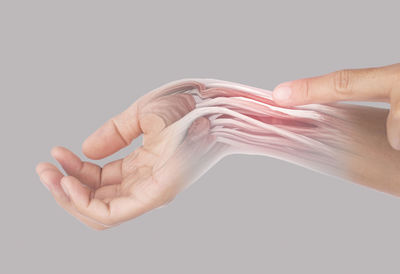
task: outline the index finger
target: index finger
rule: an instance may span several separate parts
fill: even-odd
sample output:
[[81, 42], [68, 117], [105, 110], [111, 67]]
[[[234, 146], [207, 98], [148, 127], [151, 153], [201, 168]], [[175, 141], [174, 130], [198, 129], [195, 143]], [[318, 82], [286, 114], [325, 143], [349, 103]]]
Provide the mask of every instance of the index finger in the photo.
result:
[[390, 92], [395, 81], [399, 78], [400, 68], [400, 64], [393, 65], [377, 68], [355, 69], [347, 69], [338, 71], [321, 76], [296, 80], [289, 82], [282, 83], [276, 87], [273, 93], [274, 100], [281, 105], [291, 106], [308, 104], [313, 103], [329, 103], [339, 101], [351, 101], [388, 100]]

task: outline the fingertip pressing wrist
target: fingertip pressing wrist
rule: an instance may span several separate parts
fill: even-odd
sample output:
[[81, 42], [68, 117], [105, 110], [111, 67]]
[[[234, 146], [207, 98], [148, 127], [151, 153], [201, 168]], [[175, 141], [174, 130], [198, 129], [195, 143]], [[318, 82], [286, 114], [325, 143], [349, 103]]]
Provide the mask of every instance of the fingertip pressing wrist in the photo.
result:
[[300, 79], [298, 80], [290, 81], [279, 84], [273, 91], [273, 98], [275, 102], [281, 105], [288, 106], [304, 105], [312, 102], [310, 98], [313, 92], [310, 89], [313, 80], [309, 79]]
[[275, 101], [280, 102], [286, 103], [289, 102], [292, 94], [291, 82], [286, 82], [279, 85], [274, 89], [273, 93], [273, 97]]
[[277, 103], [281, 105], [289, 105], [291, 104], [291, 100], [293, 93], [293, 88], [291, 87], [291, 83], [293, 82], [285, 82], [283, 83], [278, 85], [273, 91], [273, 100]]

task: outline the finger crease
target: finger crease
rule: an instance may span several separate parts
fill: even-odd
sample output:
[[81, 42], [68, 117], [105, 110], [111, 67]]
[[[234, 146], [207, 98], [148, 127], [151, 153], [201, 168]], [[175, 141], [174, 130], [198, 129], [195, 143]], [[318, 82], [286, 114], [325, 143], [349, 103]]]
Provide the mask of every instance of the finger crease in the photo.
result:
[[103, 174], [102, 174], [104, 170], [101, 166], [100, 168], [99, 177], [99, 183], [97, 187], [98, 188], [102, 187], [103, 185]]
[[115, 130], [117, 134], [123, 142], [124, 142], [125, 146], [129, 145], [129, 143], [124, 137], [121, 133], [118, 126], [117, 125], [117, 124], [114, 119], [111, 119], [111, 121]]

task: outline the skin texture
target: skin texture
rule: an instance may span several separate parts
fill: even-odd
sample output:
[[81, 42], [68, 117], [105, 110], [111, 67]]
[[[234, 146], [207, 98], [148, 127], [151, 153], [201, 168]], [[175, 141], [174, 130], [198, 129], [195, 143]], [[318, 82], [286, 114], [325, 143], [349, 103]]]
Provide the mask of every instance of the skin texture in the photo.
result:
[[375, 101], [388, 102], [392, 105], [386, 121], [387, 127], [387, 137], [389, 142], [394, 149], [400, 150], [400, 64], [394, 64], [392, 65], [376, 68], [354, 69], [347, 69], [338, 71], [325, 75], [282, 83], [276, 87], [273, 94], [275, 102], [283, 106], [294, 106], [317, 103], [322, 104], [340, 101]]
[[[162, 139], [159, 133], [164, 127], [181, 118], [195, 106], [193, 100], [190, 96], [182, 95], [173, 95], [168, 98], [169, 108], [162, 107], [167, 103], [164, 98], [152, 103], [141, 106], [141, 102], [136, 103], [124, 112], [108, 121], [83, 143], [83, 151], [89, 158], [99, 159], [111, 154], [125, 146], [140, 134], [144, 134], [144, 143], [127, 157], [107, 164], [103, 168], [88, 162], [82, 162], [77, 156], [67, 149], [62, 147], [56, 147], [52, 149], [51, 154], [61, 165], [68, 176], [64, 176], [55, 166], [49, 163], [40, 163], [36, 169], [42, 181], [49, 189], [60, 206], [64, 208], [71, 214], [92, 228], [101, 230], [137, 216], [169, 202], [179, 191], [181, 177], [184, 170], [178, 172], [173, 170], [175, 166], [166, 164], [170, 179], [164, 177], [161, 184], [158, 176], [165, 177], [163, 169], [154, 175], [153, 168], [162, 158], [166, 146], [171, 145], [168, 139]], [[184, 142], [180, 145], [181, 149], [186, 146], [201, 145], [202, 133], [207, 132], [208, 120], [200, 118], [193, 123]], [[154, 104], [160, 107], [153, 110]], [[175, 177], [170, 174], [177, 174], [181, 176]], [[174, 107], [172, 112], [169, 107]], [[172, 181], [173, 185], [168, 184]]]
[[213, 140], [207, 134], [209, 130], [209, 120], [202, 117], [197, 118], [185, 128], [181, 130], [185, 132], [184, 138], [179, 139], [174, 131], [165, 131], [164, 129], [184, 116], [194, 108], [195, 104], [193, 97], [185, 94], [176, 94], [160, 97], [155, 94], [149, 94], [140, 99], [122, 113], [111, 119], [85, 140], [82, 146], [82, 150], [87, 157], [93, 159], [101, 159], [117, 151], [131, 143], [133, 139], [143, 133], [143, 145], [138, 148], [125, 158], [110, 163], [102, 167], [89, 162], [84, 162], [69, 150], [63, 147], [54, 147], [51, 152], [53, 157], [64, 169], [66, 176], [55, 166], [50, 163], [38, 163], [36, 171], [44, 185], [48, 188], [59, 205], [72, 215], [91, 228], [101, 230], [114, 226], [168, 203], [185, 187], [185, 182], [194, 180], [201, 165], [197, 165], [195, 171], [193, 165], [200, 161], [196, 157], [204, 156], [198, 151], [205, 151], [208, 143]]
[[168, 84], [145, 95], [120, 114], [112, 118], [85, 140], [82, 147], [84, 154], [91, 159], [101, 159], [129, 145], [134, 139], [143, 133], [143, 144], [126, 157], [101, 167], [89, 162], [84, 162], [66, 148], [54, 147], [51, 153], [64, 169], [66, 176], [52, 163], [39, 163], [36, 170], [42, 182], [50, 191], [60, 206], [91, 228], [102, 230], [119, 224], [170, 202], [180, 192], [196, 180], [223, 157], [232, 154], [255, 154], [278, 158], [312, 169], [344, 178], [395, 195], [400, 195], [400, 183], [395, 179], [399, 169], [400, 153], [392, 149], [387, 142], [383, 122], [387, 114], [387, 110], [365, 107], [337, 105], [311, 105], [303, 107], [279, 106], [273, 99], [272, 92], [238, 84], [214, 80], [183, 80]]
[[346, 146], [348, 150], [340, 152], [339, 160], [343, 161], [343, 172], [336, 175], [353, 182], [396, 196], [400, 196], [400, 182], [399, 178], [400, 172], [400, 152], [392, 148], [387, 139], [385, 127], [385, 121], [389, 111], [385, 109], [350, 105], [336, 105], [345, 111], [348, 118], [349, 124], [353, 128], [349, 132], [349, 142]]

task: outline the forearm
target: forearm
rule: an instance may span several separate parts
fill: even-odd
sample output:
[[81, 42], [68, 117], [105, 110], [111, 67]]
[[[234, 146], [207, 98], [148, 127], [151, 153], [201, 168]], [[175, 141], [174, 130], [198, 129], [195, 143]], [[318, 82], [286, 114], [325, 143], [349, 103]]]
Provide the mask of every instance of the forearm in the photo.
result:
[[229, 154], [258, 154], [277, 158], [319, 171], [337, 176], [383, 191], [396, 195], [400, 195], [400, 183], [396, 181], [396, 173], [399, 169], [400, 154], [388, 146], [385, 135], [385, 118], [387, 114], [387, 110], [351, 105], [308, 105], [303, 107], [287, 108], [278, 106], [273, 102], [269, 91], [254, 88], [233, 83], [209, 80], [191, 80], [172, 83], [168, 86], [160, 88], [157, 92], [157, 96], [173, 96], [180, 93], [184, 93], [193, 96], [196, 103], [194, 109], [177, 122], [173, 124], [163, 133], [165, 137], [174, 136], [173, 140], [178, 144], [185, 138], [186, 130], [198, 117], [206, 117], [210, 122], [209, 134], [210, 140], [201, 152], [201, 164], [205, 166], [199, 171], [196, 177], [200, 176], [218, 160]]
[[400, 167], [400, 153], [392, 149], [386, 141], [385, 130], [386, 110], [350, 105], [307, 105], [299, 107], [281, 107], [274, 102], [270, 91], [222, 81], [201, 79], [177, 81], [158, 88], [140, 99], [124, 112], [114, 117], [84, 142], [84, 153], [96, 159], [106, 156], [128, 144], [139, 135], [143, 133], [143, 145], [123, 159], [107, 164], [103, 168], [87, 162], [82, 162], [76, 155], [64, 148], [53, 149], [52, 154], [70, 176], [65, 176], [51, 163], [43, 163], [37, 166], [38, 173], [57, 201], [69, 212], [93, 228], [102, 229], [118, 224], [169, 202], [183, 189], [195, 181], [224, 156], [231, 154], [255, 154], [282, 159], [305, 167], [337, 176], [395, 195], [400, 196], [400, 183], [397, 178]]
[[349, 118], [348, 124], [351, 128], [350, 141], [347, 145], [348, 151], [341, 153], [346, 167], [342, 176], [345, 178], [358, 183], [393, 195], [400, 196], [400, 152], [392, 148], [389, 144], [386, 137], [386, 118], [388, 113], [387, 109], [349, 105], [342, 105], [339, 107], [346, 112]]

